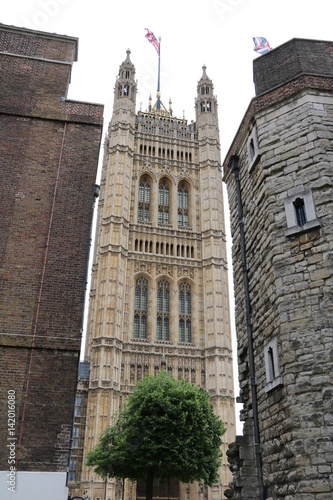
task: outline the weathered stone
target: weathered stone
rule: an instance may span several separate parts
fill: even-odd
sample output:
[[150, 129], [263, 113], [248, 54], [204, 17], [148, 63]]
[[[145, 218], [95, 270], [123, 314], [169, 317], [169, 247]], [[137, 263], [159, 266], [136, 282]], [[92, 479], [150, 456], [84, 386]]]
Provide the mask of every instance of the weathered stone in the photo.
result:
[[[293, 40], [255, 62], [254, 80], [259, 93], [250, 105], [224, 163], [224, 175], [229, 195], [232, 234], [239, 248], [240, 238], [235, 170], [239, 167], [241, 205], [246, 216], [245, 236], [246, 260], [249, 266], [248, 281], [250, 307], [253, 320], [252, 331], [260, 439], [262, 446], [263, 480], [267, 493], [266, 498], [292, 500], [313, 500], [333, 498], [332, 462], [333, 458], [333, 400], [332, 396], [333, 351], [333, 262], [329, 254], [333, 248], [333, 157], [332, 153], [333, 127], [333, 64], [331, 54], [333, 43]], [[253, 431], [251, 391], [244, 390], [250, 379], [246, 331], [245, 303], [242, 267], [239, 251], [233, 251], [233, 258], [237, 337], [243, 351], [239, 380], [244, 392], [244, 407], [251, 410], [245, 413], [244, 436], [251, 442], [249, 430]], [[249, 478], [244, 473], [244, 463], [235, 474], [234, 498], [246, 500]], [[254, 167], [249, 167], [248, 142], [255, 132], [257, 138], [259, 159]], [[315, 63], [318, 75], [310, 79], [301, 71]], [[306, 222], [299, 220], [301, 208], [307, 217]], [[247, 473], [251, 472], [257, 482], [257, 471], [248, 468]], [[253, 200], [261, 200], [256, 210], [252, 205]], [[280, 64], [284, 54], [289, 62]], [[299, 73], [293, 72], [300, 63]]]

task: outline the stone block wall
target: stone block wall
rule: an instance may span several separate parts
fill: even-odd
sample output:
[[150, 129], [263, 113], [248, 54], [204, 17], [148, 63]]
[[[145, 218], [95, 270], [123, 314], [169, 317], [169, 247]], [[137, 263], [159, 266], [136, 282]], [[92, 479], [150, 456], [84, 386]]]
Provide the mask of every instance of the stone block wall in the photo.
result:
[[[103, 106], [69, 102], [61, 97], [66, 96], [72, 64], [77, 52], [77, 39], [0, 25], [0, 64], [3, 77], [0, 86], [0, 159], [1, 167], [0, 198], [0, 253], [1, 257], [0, 278], [0, 349], [1, 407], [6, 410], [8, 391], [15, 391], [15, 457], [20, 471], [66, 471], [67, 467], [81, 337], [82, 320], [95, 183], [103, 119]], [[2, 411], [0, 418], [0, 443], [6, 443], [9, 431], [6, 411]], [[8, 454], [6, 448], [0, 447], [0, 466], [2, 470], [8, 470]]]
[[[280, 86], [253, 100], [228, 155], [225, 164], [225, 178], [228, 189], [233, 239], [233, 258], [240, 387], [244, 405], [243, 417], [245, 421], [243, 441], [253, 446], [252, 429], [253, 408], [250, 391], [248, 345], [246, 334], [246, 326], [243, 274], [240, 257], [239, 225], [234, 176], [228, 167], [231, 154], [239, 157], [241, 195], [243, 207], [245, 239], [251, 312], [255, 369], [256, 373], [260, 437], [262, 448], [263, 479], [266, 499], [329, 499], [333, 493], [332, 453], [333, 449], [332, 375], [333, 305], [333, 149], [333, 73], [329, 60], [324, 74], [305, 84], [302, 76], [284, 84], [284, 74], [277, 75]], [[245, 464], [235, 446], [233, 460], [237, 462], [231, 498], [250, 498], [244, 471]], [[306, 219], [302, 224], [297, 222], [297, 205], [303, 201]], [[310, 44], [298, 41], [295, 48], [304, 50], [306, 64], [312, 63], [307, 58]], [[323, 42], [326, 54], [332, 44]], [[254, 158], [251, 153], [250, 143], [254, 136], [256, 140], [252, 143]], [[263, 56], [261, 71], [266, 68]], [[257, 473], [256, 467], [253, 471], [255, 481]], [[293, 50], [293, 40], [288, 49]], [[267, 65], [272, 64], [268, 56]], [[282, 46], [281, 53], [287, 48]]]

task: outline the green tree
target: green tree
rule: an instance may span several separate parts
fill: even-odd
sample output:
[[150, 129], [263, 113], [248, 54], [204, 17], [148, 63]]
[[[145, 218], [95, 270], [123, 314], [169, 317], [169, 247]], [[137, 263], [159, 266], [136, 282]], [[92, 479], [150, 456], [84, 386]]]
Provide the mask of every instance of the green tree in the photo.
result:
[[131, 395], [127, 398], [118, 415], [114, 424], [103, 433], [97, 446], [87, 454], [86, 464], [94, 467], [95, 472], [104, 477], [128, 478], [134, 480], [147, 479], [146, 500], [152, 500], [154, 476], [164, 482], [174, 478], [186, 483], [197, 481], [212, 486], [218, 479], [218, 468], [221, 463], [221, 437], [225, 431], [222, 421], [215, 414], [206, 391], [182, 380], [178, 381], [174, 379], [166, 372], [162, 371], [157, 377], [149, 376], [140, 381]]

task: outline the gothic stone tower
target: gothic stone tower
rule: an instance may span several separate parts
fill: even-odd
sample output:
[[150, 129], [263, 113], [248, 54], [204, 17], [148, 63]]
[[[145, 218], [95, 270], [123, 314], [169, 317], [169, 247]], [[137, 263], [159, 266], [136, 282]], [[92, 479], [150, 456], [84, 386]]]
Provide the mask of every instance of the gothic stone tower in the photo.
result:
[[[233, 241], [233, 257], [238, 345], [239, 377], [244, 407], [244, 433], [228, 451], [235, 479], [232, 499], [257, 499], [254, 453], [253, 404], [250, 379], [250, 347], [246, 332], [252, 328], [253, 353], [257, 396], [259, 436], [262, 448], [263, 495], [265, 499], [315, 500], [333, 498], [333, 443], [332, 439], [333, 423], [333, 358], [332, 354], [333, 324], [333, 252], [333, 42], [294, 39], [254, 61], [254, 76], [256, 96], [251, 102], [224, 163], [224, 171], [229, 195]], [[242, 262], [240, 245], [242, 226], [245, 234], [245, 262]], [[248, 285], [250, 310], [245, 316], [245, 281]]]
[[[176, 378], [183, 378], [209, 390], [216, 413], [220, 415], [228, 430], [224, 437], [224, 462], [220, 472], [220, 482], [207, 491], [197, 485], [173, 485], [170, 498], [192, 499], [205, 498], [213, 500], [222, 497], [222, 491], [230, 480], [225, 453], [227, 446], [234, 438], [234, 412], [232, 358], [221, 172], [217, 104], [212, 82], [207, 76], [205, 67], [197, 88], [196, 123], [188, 124], [186, 120], [173, 117], [171, 109], [167, 110], [158, 96], [156, 104], [144, 112], [135, 112], [137, 90], [134, 65], [127, 50], [127, 57], [121, 65], [115, 86], [114, 108], [105, 144], [93, 271], [86, 357], [90, 363], [90, 377], [84, 454], [94, 446], [113, 415], [141, 378], [165, 369]], [[121, 486], [115, 481], [104, 481], [83, 465], [80, 491], [97, 498], [120, 498]], [[125, 483], [125, 498], [140, 498], [139, 487]], [[167, 496], [167, 492], [159, 491], [159, 496]]]

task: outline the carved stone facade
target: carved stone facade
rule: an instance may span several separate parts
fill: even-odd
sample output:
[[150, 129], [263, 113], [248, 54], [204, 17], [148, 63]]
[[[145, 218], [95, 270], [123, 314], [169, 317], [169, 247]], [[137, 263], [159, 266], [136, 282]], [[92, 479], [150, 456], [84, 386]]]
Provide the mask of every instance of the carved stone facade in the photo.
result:
[[[231, 478], [225, 453], [235, 435], [232, 355], [220, 155], [217, 104], [212, 82], [207, 76], [205, 66], [197, 88], [196, 123], [173, 117], [171, 109], [166, 110], [158, 94], [155, 106], [150, 105], [147, 111], [135, 112], [136, 92], [135, 69], [128, 50], [126, 60], [121, 64], [116, 82], [113, 113], [105, 143], [89, 313], [86, 358], [90, 363], [90, 370], [84, 450], [84, 454], [97, 444], [100, 435], [108, 425], [126, 397], [144, 376], [166, 370], [176, 378], [184, 378], [210, 391], [213, 406], [227, 428], [223, 448], [224, 454], [219, 483], [206, 490], [197, 484], [179, 485], [175, 498], [220, 500]], [[72, 492], [83, 494], [92, 499], [104, 498], [114, 500], [121, 497], [122, 485], [114, 480], [104, 481], [83, 465], [82, 474], [72, 486]], [[125, 482], [125, 498], [139, 499], [134, 483]]]
[[[333, 498], [333, 358], [332, 353], [333, 325], [333, 81], [332, 42], [294, 39], [254, 61], [254, 78], [257, 95], [251, 102], [224, 163], [224, 174], [229, 196], [233, 242], [233, 258], [238, 346], [239, 376], [243, 409], [244, 432], [229, 449], [228, 454], [234, 481], [226, 495], [230, 498], [245, 500], [253, 499], [322, 500]], [[253, 351], [254, 377], [251, 377], [251, 351]], [[257, 438], [255, 417], [256, 412], [258, 417]]]

